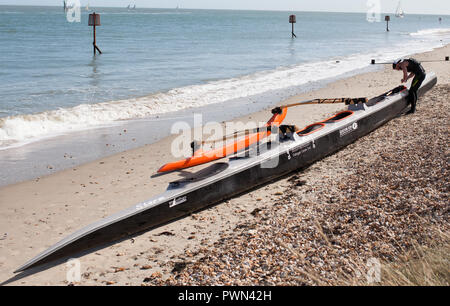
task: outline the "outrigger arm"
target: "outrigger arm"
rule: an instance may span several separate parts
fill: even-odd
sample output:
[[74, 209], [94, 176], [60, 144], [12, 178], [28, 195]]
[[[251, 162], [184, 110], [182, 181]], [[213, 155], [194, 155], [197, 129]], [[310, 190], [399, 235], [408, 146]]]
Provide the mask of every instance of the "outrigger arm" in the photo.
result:
[[333, 98], [315, 99], [298, 102], [291, 104], [284, 105], [274, 108], [272, 111], [273, 114], [280, 113], [282, 112], [282, 109], [287, 108], [304, 105], [315, 104], [330, 104], [345, 103], [346, 105], [363, 103], [367, 103], [368, 99], [365, 97], [361, 98]]

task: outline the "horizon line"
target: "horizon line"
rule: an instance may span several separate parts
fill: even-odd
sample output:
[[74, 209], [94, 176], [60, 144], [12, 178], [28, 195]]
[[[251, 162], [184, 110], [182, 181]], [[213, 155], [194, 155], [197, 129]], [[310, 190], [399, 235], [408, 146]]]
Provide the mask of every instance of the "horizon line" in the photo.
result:
[[[264, 11], [271, 12], [269, 11], [278, 12], [304, 12], [309, 13], [307, 12], [316, 13], [344, 13], [365, 14], [368, 12], [364, 11], [336, 11], [314, 10], [307, 10], [303, 11], [297, 10], [288, 10], [266, 9], [233, 9], [213, 8], [215, 9], [209, 8], [183, 8], [163, 7], [165, 8], [159, 7], [138, 7], [135, 9], [160, 9], [177, 10], [175, 9], [182, 10], [209, 10], [232, 11]], [[47, 5], [37, 5], [15, 4], [0, 4], [0, 7], [3, 6], [32, 7], [52, 7], [59, 8], [63, 6]], [[450, 13], [446, 14], [426, 13], [409, 13], [408, 15], [421, 15], [450, 16]], [[126, 9], [126, 7], [118, 6], [93, 6], [99, 8], [122, 8]], [[395, 12], [381, 12], [382, 15], [387, 15], [391, 14], [395, 15]]]

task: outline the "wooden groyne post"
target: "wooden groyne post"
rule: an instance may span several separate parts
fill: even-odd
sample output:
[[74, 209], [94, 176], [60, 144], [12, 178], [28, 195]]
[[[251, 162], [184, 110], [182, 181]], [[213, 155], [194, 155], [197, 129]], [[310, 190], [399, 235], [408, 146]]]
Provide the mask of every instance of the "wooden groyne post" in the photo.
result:
[[296, 16], [294, 15], [290, 15], [289, 18], [289, 23], [293, 24], [292, 25], [292, 38], [296, 38], [296, 36], [294, 32], [294, 25], [296, 22]]
[[385, 16], [386, 26], [386, 31], [389, 32], [389, 26], [390, 16], [388, 15]]
[[101, 25], [100, 20], [100, 15], [94, 12], [93, 14], [89, 14], [89, 26], [93, 26], [93, 47], [94, 57], [96, 54], [96, 50], [100, 53], [98, 54], [102, 54], [101, 50], [100, 50], [96, 44], [96, 26], [100, 26]]

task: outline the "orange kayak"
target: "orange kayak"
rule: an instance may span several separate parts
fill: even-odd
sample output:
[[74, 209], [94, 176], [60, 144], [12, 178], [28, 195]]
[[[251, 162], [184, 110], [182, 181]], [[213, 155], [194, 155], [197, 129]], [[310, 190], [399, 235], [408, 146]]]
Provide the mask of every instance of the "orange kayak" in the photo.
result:
[[[226, 157], [227, 156], [241, 151], [258, 142], [271, 134], [270, 130], [265, 129], [262, 131], [246, 135], [246, 137], [224, 146], [220, 148], [213, 149], [208, 151], [199, 150], [191, 157], [181, 160], [165, 164], [158, 171], [158, 173], [166, 172], [183, 169], [203, 164]], [[283, 121], [287, 113], [287, 108], [283, 108], [281, 113], [274, 114], [268, 122], [263, 127], [279, 126]]]

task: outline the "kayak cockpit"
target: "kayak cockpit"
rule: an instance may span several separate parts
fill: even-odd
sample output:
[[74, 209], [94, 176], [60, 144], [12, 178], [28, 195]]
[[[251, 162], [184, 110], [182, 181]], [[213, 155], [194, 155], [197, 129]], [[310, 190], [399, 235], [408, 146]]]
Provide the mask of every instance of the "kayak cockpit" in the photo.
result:
[[353, 111], [347, 110], [348, 111], [343, 111], [338, 113], [331, 117], [323, 121], [320, 122], [322, 123], [333, 123], [338, 122], [349, 117], [353, 115], [354, 113]]
[[297, 131], [297, 134], [300, 136], [306, 136], [318, 131], [319, 130], [326, 126], [325, 125], [324, 123], [318, 122], [320, 123], [315, 123], [307, 126], [303, 129], [299, 131]]

